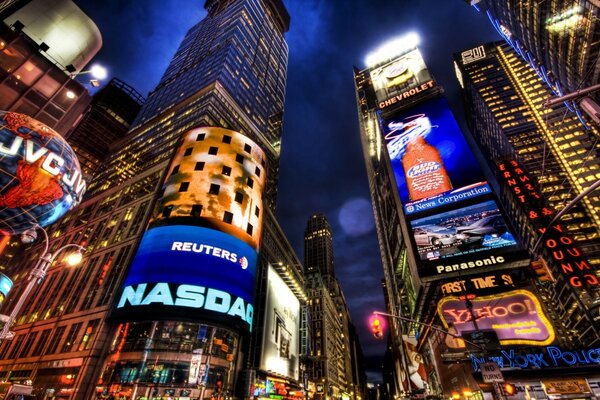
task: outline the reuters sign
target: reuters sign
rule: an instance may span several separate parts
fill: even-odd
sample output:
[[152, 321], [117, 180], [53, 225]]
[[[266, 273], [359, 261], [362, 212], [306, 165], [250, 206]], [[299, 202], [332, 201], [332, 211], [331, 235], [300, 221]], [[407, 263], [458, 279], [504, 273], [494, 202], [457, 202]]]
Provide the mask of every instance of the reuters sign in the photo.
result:
[[81, 175], [79, 163], [72, 149], [58, 133], [42, 123], [23, 114], [0, 111], [0, 231], [6, 234], [17, 234], [29, 229], [36, 224], [43, 226], [53, 223], [79, 202], [85, 191], [86, 184]]

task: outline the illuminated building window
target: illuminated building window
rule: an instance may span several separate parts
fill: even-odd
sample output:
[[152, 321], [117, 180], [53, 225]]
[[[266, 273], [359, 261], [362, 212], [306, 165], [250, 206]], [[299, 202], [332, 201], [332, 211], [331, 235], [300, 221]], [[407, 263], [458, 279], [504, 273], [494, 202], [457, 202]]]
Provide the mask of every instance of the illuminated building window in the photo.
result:
[[241, 163], [239, 164], [243, 164], [244, 160], [244, 157], [242, 155], [238, 154], [236, 156], [236, 162]]
[[201, 205], [196, 204], [192, 206], [191, 211], [191, 216], [200, 216], [202, 209], [202, 205]]
[[223, 221], [227, 223], [232, 223], [233, 221], [233, 213], [226, 211], [224, 212]]
[[205, 133], [201, 133], [197, 135], [196, 141], [204, 141], [205, 139], [206, 134]]
[[259, 167], [256, 167], [255, 170], [255, 174], [259, 177], [260, 177], [261, 171]]
[[224, 143], [230, 144], [232, 139], [232, 137], [228, 135], [224, 135], [222, 141]]
[[162, 215], [164, 217], [169, 217], [172, 211], [173, 207], [174, 206], [170, 205], [163, 208]]
[[225, 166], [223, 166], [222, 170], [222, 174], [228, 176], [230, 176], [232, 171], [231, 167]]
[[243, 197], [243, 193], [239, 192], [236, 192], [235, 195], [235, 201], [238, 203], [242, 204], [244, 196]]
[[249, 235], [252, 235], [253, 231], [253, 226], [250, 224], [248, 224], [246, 231]]
[[196, 171], [200, 171], [204, 169], [205, 163], [206, 162], [196, 162], [196, 164], [194, 170]]
[[191, 148], [187, 148], [184, 152], [184, 156], [188, 156], [192, 154], [193, 148], [189, 147]]
[[216, 155], [218, 152], [218, 147], [215, 147], [211, 146], [208, 151], [208, 154], [212, 155]]
[[252, 178], [248, 177], [247, 181], [247, 185], [251, 188], [253, 188], [254, 182]]
[[209, 194], [217, 195], [219, 194], [220, 186], [221, 185], [215, 184], [211, 184], [209, 191]]
[[174, 167], [172, 173], [173, 174], [177, 174], [179, 171], [179, 165], [178, 165]]
[[187, 191], [189, 187], [189, 182], [182, 182], [179, 189], [179, 192], [187, 192]]
[[244, 151], [248, 153], [252, 153], [251, 152], [252, 149], [250, 145], [246, 144], [244, 146]]

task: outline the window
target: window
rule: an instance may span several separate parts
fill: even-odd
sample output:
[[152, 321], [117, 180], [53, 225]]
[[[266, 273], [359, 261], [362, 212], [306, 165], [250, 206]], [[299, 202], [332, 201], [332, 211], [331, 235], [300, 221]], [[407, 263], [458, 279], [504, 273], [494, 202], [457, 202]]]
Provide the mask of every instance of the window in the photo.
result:
[[248, 177], [247, 181], [247, 185], [251, 188], [253, 188], [254, 182], [252, 178]]
[[250, 145], [246, 144], [244, 146], [244, 151], [248, 153], [251, 153], [252, 147]]
[[226, 211], [224, 213], [223, 221], [227, 223], [232, 223], [233, 221], [233, 213]]
[[179, 189], [179, 192], [187, 192], [187, 191], [189, 187], [189, 182], [182, 182]]
[[33, 332], [31, 333], [30, 333], [19, 355], [19, 357], [26, 357], [30, 354], [27, 354], [32, 350], [33, 344], [35, 341], [39, 332]]
[[237, 192], [236, 191], [234, 200], [238, 203], [242, 204], [244, 196], [243, 193], [239, 192]]
[[236, 156], [236, 162], [241, 163], [239, 164], [243, 164], [244, 160], [244, 157], [242, 155], [238, 154]]
[[192, 154], [193, 150], [193, 148], [189, 147], [191, 148], [186, 148], [185, 152], [184, 150], [184, 155], [182, 156], [188, 156]]
[[248, 224], [246, 231], [249, 235], [252, 235], [253, 231], [253, 226], [250, 224]]
[[224, 143], [230, 144], [232, 139], [232, 137], [228, 135], [224, 135], [222, 141]]
[[87, 326], [81, 341], [78, 348], [78, 351], [88, 350], [91, 346], [94, 338], [97, 332], [98, 324], [99, 326], [100, 319], [96, 319], [89, 322]]
[[66, 326], [61, 326], [57, 328], [56, 329], [52, 338], [51, 338], [46, 351], [45, 354], [51, 354], [55, 353], [59, 343], [62, 338], [63, 335], [66, 328]]
[[259, 177], [260, 177], [261, 171], [259, 167], [256, 167], [255, 170], [255, 174]]
[[216, 155], [218, 152], [218, 147], [211, 146], [208, 151], [208, 154], [212, 155]]
[[205, 163], [206, 162], [196, 162], [196, 164], [194, 170], [196, 171], [200, 171], [204, 169]]
[[232, 169], [230, 168], [232, 167], [224, 166], [223, 166], [222, 170], [222, 174], [227, 176], [231, 176]]
[[70, 352], [73, 346], [75, 340], [77, 336], [82, 325], [82, 322], [72, 325], [67, 335], [64, 343], [61, 350], [61, 353]]
[[192, 206], [190, 215], [193, 216], [200, 216], [202, 209], [202, 205], [201, 205], [196, 204]]
[[199, 133], [196, 138], [196, 141], [204, 141], [205, 139], [206, 134], [204, 133]]
[[255, 209], [255, 216], [258, 217], [260, 216], [260, 210], [258, 206], [256, 206]]
[[209, 191], [209, 194], [217, 195], [219, 194], [220, 186], [221, 185], [215, 184], [211, 184]]
[[169, 217], [172, 211], [173, 207], [174, 206], [170, 205], [165, 207], [164, 207], [162, 212], [162, 216], [165, 217]]
[[180, 166], [178, 165], [174, 167], [172, 173], [173, 174], [177, 174], [179, 172], [179, 168]]
[[39, 339], [32, 353], [31, 352], [31, 356], [38, 356], [42, 354], [43, 347], [47, 344], [51, 331], [51, 329], [47, 329], [43, 331], [42, 332]]

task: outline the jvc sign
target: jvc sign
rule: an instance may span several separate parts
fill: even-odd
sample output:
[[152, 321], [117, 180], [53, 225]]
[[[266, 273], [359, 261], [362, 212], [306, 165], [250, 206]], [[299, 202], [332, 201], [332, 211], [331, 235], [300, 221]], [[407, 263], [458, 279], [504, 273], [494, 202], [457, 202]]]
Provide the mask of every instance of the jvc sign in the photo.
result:
[[488, 362], [480, 364], [480, 369], [484, 382], [489, 383], [500, 382], [504, 382], [503, 376], [497, 363], [493, 362]]

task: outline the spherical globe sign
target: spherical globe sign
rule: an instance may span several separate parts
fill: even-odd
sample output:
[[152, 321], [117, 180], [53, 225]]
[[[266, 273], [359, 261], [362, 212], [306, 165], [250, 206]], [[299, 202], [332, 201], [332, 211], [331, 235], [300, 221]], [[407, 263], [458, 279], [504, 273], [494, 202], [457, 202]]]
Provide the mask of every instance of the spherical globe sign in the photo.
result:
[[61, 135], [42, 123], [26, 115], [10, 112], [0, 111], [0, 232], [11, 235], [18, 234], [31, 228], [36, 224], [46, 226], [57, 220], [80, 201], [86, 186], [81, 174], [79, 163], [73, 151]]

